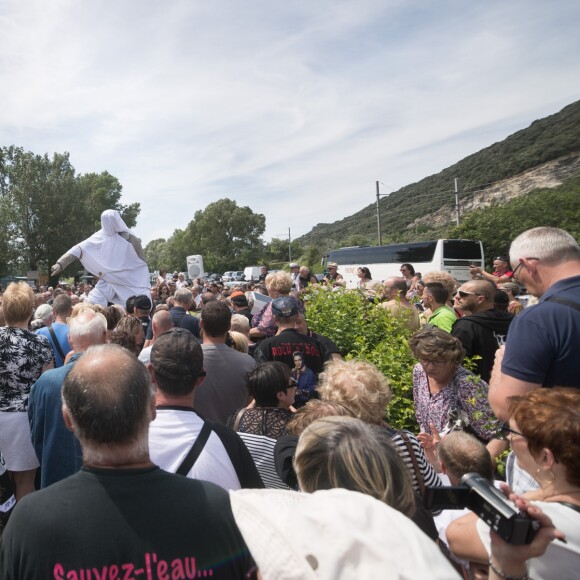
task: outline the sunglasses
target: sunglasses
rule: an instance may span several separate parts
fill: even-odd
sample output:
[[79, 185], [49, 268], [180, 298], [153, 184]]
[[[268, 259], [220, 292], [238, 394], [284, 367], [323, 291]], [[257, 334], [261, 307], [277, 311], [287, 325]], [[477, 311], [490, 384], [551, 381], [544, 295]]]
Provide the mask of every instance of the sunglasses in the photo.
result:
[[467, 292], [459, 290], [458, 290], [456, 294], [457, 295], [458, 295], [462, 298], [466, 298], [466, 297], [471, 295], [476, 296], [480, 296], [480, 294], [472, 292]]

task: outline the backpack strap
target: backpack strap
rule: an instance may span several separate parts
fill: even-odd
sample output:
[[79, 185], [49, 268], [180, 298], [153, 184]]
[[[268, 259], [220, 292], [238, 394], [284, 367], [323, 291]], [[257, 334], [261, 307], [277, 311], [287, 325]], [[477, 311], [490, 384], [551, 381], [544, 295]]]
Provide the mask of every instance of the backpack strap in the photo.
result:
[[47, 328], [50, 334], [54, 344], [55, 348], [60, 356], [62, 360], [64, 366], [65, 356], [65, 355], [58, 340], [55, 332], [51, 325], [47, 327]]
[[186, 476], [194, 465], [206, 444], [212, 431], [212, 425], [209, 421], [205, 420], [201, 430], [190, 450], [177, 470], [175, 474]]
[[574, 309], [580, 311], [580, 304], [571, 300], [557, 296], [551, 296], [543, 301], [548, 302], [553, 302], [568, 306], [569, 307]]

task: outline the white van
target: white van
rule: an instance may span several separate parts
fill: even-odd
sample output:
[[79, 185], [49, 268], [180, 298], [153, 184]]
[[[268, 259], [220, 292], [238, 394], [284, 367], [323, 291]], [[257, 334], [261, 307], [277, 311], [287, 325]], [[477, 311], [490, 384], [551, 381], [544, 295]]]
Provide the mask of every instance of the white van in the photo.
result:
[[248, 282], [252, 281], [256, 281], [259, 279], [260, 273], [260, 266], [249, 266], [244, 269], [244, 281]]

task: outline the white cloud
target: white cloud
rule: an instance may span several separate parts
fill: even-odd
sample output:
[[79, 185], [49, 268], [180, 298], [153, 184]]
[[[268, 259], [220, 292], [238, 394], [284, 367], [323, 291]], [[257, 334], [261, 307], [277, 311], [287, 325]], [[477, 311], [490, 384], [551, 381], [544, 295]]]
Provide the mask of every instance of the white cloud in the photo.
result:
[[294, 237], [308, 232], [316, 223], [335, 221], [373, 202], [375, 179], [397, 188], [427, 176], [579, 98], [580, 78], [577, 74], [580, 39], [576, 31], [580, 7], [575, 0], [559, 2], [557, 12], [551, 3], [539, 1], [469, 3], [449, 0], [431, 4], [385, 0], [298, 2], [291, 3], [176, 0], [166, 3], [143, 0], [104, 2], [0, 0], [0, 131], [6, 144], [16, 144], [39, 153], [69, 150], [73, 164], [79, 172], [108, 170], [123, 182], [125, 203], [140, 201], [142, 211], [136, 231], [146, 242], [186, 226], [196, 211], [225, 195], [267, 216], [267, 237], [286, 235], [289, 226]]

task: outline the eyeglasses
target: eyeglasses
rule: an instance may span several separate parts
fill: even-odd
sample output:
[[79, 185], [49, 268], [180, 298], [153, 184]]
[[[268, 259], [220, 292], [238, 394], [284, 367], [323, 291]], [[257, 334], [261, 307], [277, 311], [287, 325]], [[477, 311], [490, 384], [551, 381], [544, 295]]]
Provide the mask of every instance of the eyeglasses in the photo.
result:
[[424, 367], [428, 365], [438, 366], [442, 366], [446, 364], [447, 364], [448, 361], [442, 360], [438, 360], [434, 361], [434, 360], [423, 359], [419, 359], [420, 364]]
[[514, 434], [514, 435], [518, 435], [525, 438], [525, 437], [521, 432], [511, 429], [507, 423], [504, 423], [501, 428], [501, 434], [506, 438], [511, 435]]
[[[524, 264], [521, 260], [518, 265], [513, 271], [512, 274], [512, 278], [515, 278], [513, 279], [518, 280], [517, 276], [516, 275], [517, 273]], [[528, 260], [535, 260], [539, 261], [540, 259], [541, 258], [533, 257], [528, 257], [523, 259]]]
[[457, 295], [458, 295], [462, 298], [466, 298], [466, 297], [471, 295], [476, 296], [480, 296], [480, 294], [472, 292], [468, 292], [460, 290], [458, 290], [456, 294]]

